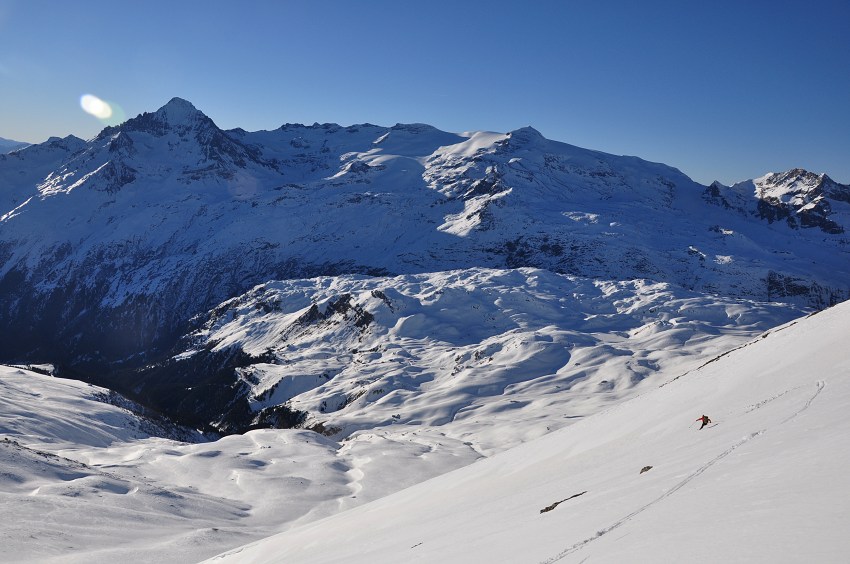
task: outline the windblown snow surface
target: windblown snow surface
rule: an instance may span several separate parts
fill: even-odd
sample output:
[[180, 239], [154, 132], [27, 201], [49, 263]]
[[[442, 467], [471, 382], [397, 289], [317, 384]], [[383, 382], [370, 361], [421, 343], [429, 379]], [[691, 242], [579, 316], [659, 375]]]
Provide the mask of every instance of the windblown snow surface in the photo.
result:
[[[371, 503], [230, 552], [210, 560], [217, 563], [450, 562], [846, 562], [850, 549], [850, 515], [845, 494], [850, 490], [847, 405], [850, 398], [850, 361], [845, 344], [850, 325], [850, 303], [846, 303], [770, 331], [753, 341], [675, 377], [659, 387], [559, 431]], [[699, 431], [694, 419], [705, 412], [715, 423]]]

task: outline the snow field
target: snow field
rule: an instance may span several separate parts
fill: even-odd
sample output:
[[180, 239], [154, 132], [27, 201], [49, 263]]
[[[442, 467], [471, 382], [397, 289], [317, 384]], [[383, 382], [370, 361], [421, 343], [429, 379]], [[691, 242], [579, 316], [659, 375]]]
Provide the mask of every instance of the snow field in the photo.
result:
[[[255, 387], [255, 407], [288, 400], [297, 408], [309, 407], [312, 421], [341, 428], [332, 438], [303, 430], [261, 430], [193, 444], [160, 438], [164, 431], [121, 408], [103, 402], [106, 389], [0, 366], [0, 433], [11, 441], [2, 441], [2, 502], [17, 519], [2, 525], [7, 541], [0, 550], [0, 559], [12, 562], [112, 562], [194, 562], [248, 542], [332, 516], [397, 492], [570, 425], [583, 429], [593, 415], [640, 393], [645, 396], [662, 382], [693, 370], [712, 356], [743, 344], [762, 331], [799, 314], [785, 304], [761, 304], [689, 293], [663, 283], [589, 281], [532, 269], [507, 271], [472, 269], [393, 278], [343, 277], [268, 283], [219, 307], [196, 337], [198, 345], [239, 346], [251, 354], [271, 352], [275, 363], [265, 361], [239, 370]], [[587, 489], [588, 493], [559, 505], [550, 515], [598, 496], [600, 490], [627, 487], [598, 469], [609, 453], [597, 441], [627, 450], [642, 434], [618, 435], [630, 425], [621, 423], [578, 441], [551, 460], [551, 473], [538, 475], [532, 512]], [[525, 486], [520, 482], [499, 483], [468, 502], [474, 508], [486, 506], [488, 497], [511, 498]], [[463, 487], [425, 496], [447, 507], [464, 492], [474, 493], [481, 478], [472, 478]], [[347, 294], [351, 308], [308, 323], [299, 322], [315, 303], [320, 314]], [[556, 466], [572, 464], [579, 483], [559, 483]], [[375, 317], [365, 328], [355, 325], [351, 316], [358, 306]], [[564, 550], [562, 543], [542, 544], [541, 560]], [[664, 492], [647, 491], [635, 500], [646, 505]], [[665, 469], [653, 469], [639, 484], [667, 475]], [[425, 514], [424, 527], [439, 527], [442, 518]], [[693, 469], [684, 468], [668, 479], [684, 479]], [[602, 529], [613, 516], [603, 512], [599, 518]], [[521, 467], [535, 459], [525, 455], [515, 462]], [[445, 550], [461, 540], [448, 535]], [[470, 467], [489, 469], [483, 460]], [[564, 462], [570, 450], [579, 458]], [[54, 466], [42, 472], [44, 458]], [[525, 469], [510, 473], [520, 480]], [[498, 525], [492, 534], [507, 534]]]
[[[150, 436], [144, 423], [124, 409], [102, 402], [104, 390], [15, 368], [0, 368], [2, 451], [3, 504], [18, 518], [4, 524], [3, 560], [13, 562], [111, 562], [123, 558], [138, 562], [202, 560], [241, 543], [286, 531], [308, 536], [312, 521], [332, 524], [334, 542], [298, 538], [305, 551], [316, 541], [322, 554], [285, 552], [288, 561], [330, 561], [343, 556], [361, 561], [440, 560], [542, 561], [607, 546], [615, 531], [637, 524], [707, 484], [707, 478], [771, 436], [771, 426], [784, 419], [783, 430], [804, 420], [832, 386], [789, 382], [776, 350], [761, 354], [752, 364], [729, 370], [728, 361], [776, 341], [781, 352], [819, 350], [807, 341], [790, 347], [779, 339], [810, 323], [809, 319], [742, 347], [749, 337], [793, 314], [786, 306], [732, 301], [681, 292], [663, 284], [590, 282], [530, 269], [518, 271], [468, 271], [386, 279], [356, 277], [269, 284], [221, 309], [201, 337], [266, 348], [302, 361], [252, 367], [268, 373], [257, 385], [265, 391], [275, 377], [291, 384], [310, 377], [303, 369], [344, 368], [303, 397], [331, 384], [347, 399], [345, 363], [350, 362], [355, 383], [371, 376], [387, 388], [371, 402], [368, 393], [333, 414], [329, 422], [345, 422], [350, 432], [335, 439], [302, 430], [260, 430], [193, 445]], [[373, 333], [363, 334], [332, 318], [298, 333], [291, 323], [312, 303], [326, 304], [347, 293], [375, 314]], [[370, 506], [366, 521], [338, 527], [323, 518], [352, 514]], [[689, 423], [703, 411], [721, 423], [700, 433]], [[403, 489], [401, 509], [382, 509], [387, 496]], [[447, 482], [424, 491], [417, 485], [442, 474]], [[811, 492], [795, 493], [796, 476], [782, 490], [797, 501]], [[384, 532], [386, 539], [364, 540], [364, 527]], [[398, 334], [399, 320], [414, 317], [419, 323]], [[738, 346], [737, 350], [697, 370], [709, 357]], [[756, 373], [758, 378], [741, 392], [742, 374]], [[751, 468], [729, 479], [758, 481]], [[765, 512], [765, 499], [753, 498], [746, 507]], [[492, 318], [489, 330], [477, 317], [470, 326], [466, 313]], [[692, 549], [694, 530], [679, 541], [684, 551]], [[459, 468], [470, 473], [456, 484], [448, 473]], [[480, 539], [467, 537], [471, 523], [481, 523]], [[533, 536], [548, 523], [557, 523], [545, 538]], [[257, 308], [257, 301], [280, 304], [280, 310]], [[515, 540], [517, 536], [538, 540], [532, 549]], [[832, 310], [810, 318], [829, 321]], [[549, 513], [538, 510], [566, 499]], [[636, 474], [645, 464], [654, 466], [650, 473]], [[513, 537], [516, 549], [499, 543]], [[284, 343], [269, 336], [293, 335]], [[287, 366], [297, 366], [300, 373], [284, 373]], [[655, 391], [660, 382], [682, 377]], [[842, 334], [840, 324], [826, 332]], [[632, 403], [617, 403], [640, 393]], [[763, 370], [766, 357], [774, 371]]]
[[57, 379], [14, 367], [0, 367], [0, 500], [5, 514], [15, 516], [2, 522], [4, 540], [0, 553], [2, 562], [114, 562], [125, 558], [135, 562], [193, 562], [241, 543], [277, 532], [301, 521], [308, 522], [379, 497], [478, 459], [480, 455], [466, 445], [446, 439], [431, 441], [426, 435], [401, 441], [376, 435], [363, 435], [340, 444], [307, 430], [258, 430], [213, 441], [191, 444], [153, 437], [140, 429], [156, 429], [126, 410], [100, 401], [107, 390], [75, 381]]
[[[311, 562], [577, 562], [766, 562], [843, 562], [850, 551], [850, 540], [842, 533], [850, 524], [843, 494], [850, 486], [846, 470], [850, 455], [845, 445], [850, 426], [845, 413], [850, 391], [850, 361], [842, 344], [850, 318], [850, 304], [845, 304], [794, 322], [651, 391], [585, 419], [569, 427], [377, 501], [230, 552], [211, 560], [218, 563]], [[706, 413], [716, 422], [699, 432], [694, 418]], [[563, 499], [552, 511], [539, 511]]]
[[[502, 270], [468, 269], [456, 271], [384, 278], [349, 276], [268, 283], [222, 305], [193, 338], [197, 350], [221, 350], [236, 346], [265, 360], [240, 369], [243, 380], [251, 387], [250, 402], [254, 409], [286, 403], [309, 414], [307, 425], [321, 423], [337, 439], [375, 428], [392, 435], [409, 426], [434, 427], [488, 455], [558, 428], [655, 384], [669, 370], [683, 370], [706, 356], [732, 348], [762, 331], [801, 314], [785, 304], [763, 304], [686, 292], [664, 283], [591, 281], [534, 269]], [[372, 316], [370, 323], [357, 325], [356, 308]], [[342, 301], [353, 309], [339, 314], [329, 305]]]

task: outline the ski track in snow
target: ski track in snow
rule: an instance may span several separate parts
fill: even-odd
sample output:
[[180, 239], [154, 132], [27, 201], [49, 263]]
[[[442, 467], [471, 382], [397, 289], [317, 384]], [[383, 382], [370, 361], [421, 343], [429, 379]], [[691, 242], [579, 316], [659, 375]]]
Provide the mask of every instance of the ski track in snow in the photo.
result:
[[826, 382], [823, 380], [818, 380], [816, 384], [816, 390], [812, 397], [811, 397], [801, 409], [797, 411], [787, 418], [780, 423], [781, 424], [787, 423], [795, 418], [801, 413], [810, 407], [813, 402], [823, 390], [825, 388]]
[[[620, 527], [638, 515], [677, 492], [686, 485], [732, 453], [737, 449], [751, 440], [764, 434], [769, 429], [761, 429], [742, 438], [713, 459], [698, 468], [688, 476], [658, 497], [604, 528], [599, 530], [596, 534], [570, 546], [559, 553], [540, 562], [543, 564], [550, 564], [558, 561], [569, 555], [579, 551], [595, 540]], [[800, 408], [778, 424], [782, 425], [792, 420], [809, 408], [814, 401], [823, 390], [826, 384], [825, 380], [817, 380], [815, 393]], [[760, 405], [768, 402], [791, 391], [789, 390], [758, 404]]]

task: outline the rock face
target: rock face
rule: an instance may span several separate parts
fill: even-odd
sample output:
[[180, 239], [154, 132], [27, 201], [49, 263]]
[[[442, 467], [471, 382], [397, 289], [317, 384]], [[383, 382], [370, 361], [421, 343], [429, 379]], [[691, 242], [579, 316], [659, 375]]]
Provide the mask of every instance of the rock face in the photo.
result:
[[784, 222], [792, 229], [816, 228], [830, 235], [840, 235], [845, 233], [846, 223], [841, 221], [842, 213], [835, 214], [834, 206], [837, 201], [842, 208], [850, 202], [850, 186], [838, 184], [825, 174], [816, 174], [797, 168], [784, 173], [771, 173], [757, 179], [740, 183], [730, 188], [715, 182], [705, 190], [706, 200], [727, 209], [735, 209], [742, 213], [749, 213], [770, 223], [777, 222]]
[[115, 372], [150, 364], [169, 352], [180, 337], [194, 330], [193, 318], [265, 281], [346, 274], [391, 275], [473, 268], [536, 268], [583, 277], [617, 280], [647, 279], [731, 297], [786, 301], [818, 309], [848, 298], [850, 245], [845, 232], [850, 224], [850, 189], [821, 175], [795, 170], [729, 186], [700, 186], [670, 166], [588, 150], [545, 139], [531, 127], [507, 133], [448, 134], [423, 124], [371, 125], [285, 125], [273, 131], [222, 130], [190, 103], [177, 97], [155, 112], [142, 114], [87, 141], [57, 138], [0, 157], [0, 304], [0, 360], [49, 361], [90, 379], [95, 372], [108, 384]]
[[790, 228], [817, 228], [826, 233], [836, 235], [845, 233], [844, 226], [830, 218], [833, 212], [831, 202], [850, 203], [850, 187], [836, 183], [824, 174], [817, 175], [801, 169], [795, 169], [781, 174], [770, 174], [754, 181], [758, 198], [758, 216], [769, 221], [785, 220]]

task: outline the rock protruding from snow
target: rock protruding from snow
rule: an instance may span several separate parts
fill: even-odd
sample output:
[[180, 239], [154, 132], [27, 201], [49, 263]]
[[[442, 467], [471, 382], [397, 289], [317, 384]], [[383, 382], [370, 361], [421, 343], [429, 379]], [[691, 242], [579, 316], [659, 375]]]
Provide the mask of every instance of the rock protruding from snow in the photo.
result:
[[839, 185], [823, 174], [818, 175], [801, 169], [794, 169], [785, 173], [767, 175], [754, 181], [759, 202], [759, 215], [770, 222], [784, 220], [793, 228], [817, 228], [829, 234], [841, 234], [845, 232], [843, 222], [839, 223], [832, 218], [833, 212], [829, 199], [834, 198], [845, 203], [850, 203], [850, 186]]
[[843, 235], [850, 227], [850, 186], [837, 183], [825, 174], [817, 174], [799, 168], [781, 173], [770, 173], [762, 177], [727, 187], [715, 182], [705, 190], [704, 196], [707, 201], [742, 214], [753, 215], [770, 224], [784, 225], [794, 230], [816, 229], [829, 235]]

